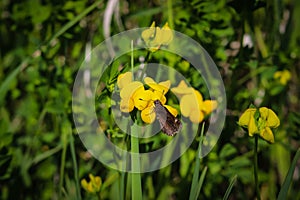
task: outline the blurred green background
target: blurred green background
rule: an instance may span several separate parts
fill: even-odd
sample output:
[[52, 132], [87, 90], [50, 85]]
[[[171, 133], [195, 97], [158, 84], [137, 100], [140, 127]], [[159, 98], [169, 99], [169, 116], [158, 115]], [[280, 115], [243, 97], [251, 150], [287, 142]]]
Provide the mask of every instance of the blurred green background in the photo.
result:
[[[78, 137], [72, 120], [72, 89], [77, 71], [84, 58], [86, 49], [95, 47], [107, 37], [132, 28], [150, 26], [153, 20], [159, 27], [168, 22], [171, 28], [187, 35], [199, 42], [207, 51], [215, 62], [223, 78], [227, 96], [227, 118], [221, 137], [212, 152], [200, 161], [201, 172], [207, 166], [207, 173], [198, 199], [222, 199], [231, 179], [237, 174], [237, 180], [230, 194], [230, 199], [254, 199], [253, 165], [252, 158], [253, 140], [237, 124], [239, 116], [251, 104], [272, 108], [280, 118], [281, 124], [275, 133], [275, 143], [271, 145], [263, 141], [259, 141], [259, 176], [261, 195], [264, 199], [275, 199], [277, 196], [299, 144], [300, 134], [300, 87], [300, 22], [300, 0], [231, 0], [194, 0], [190, 1], [176, 0], [134, 1], [34, 0], [21, 1], [1, 0], [0, 5], [1, 14], [0, 33], [0, 158], [0, 199], [98, 199], [93, 195], [88, 193], [80, 185], [80, 180], [88, 177], [89, 173], [100, 176], [103, 182], [100, 193], [101, 199], [119, 199], [120, 185], [125, 185], [125, 198], [129, 200], [131, 183], [125, 181], [128, 175], [107, 168], [89, 154]], [[170, 166], [154, 172], [142, 174], [142, 190], [144, 199], [186, 199], [190, 191], [198, 141], [196, 141], [184, 155]], [[299, 184], [300, 165], [298, 160], [287, 199], [300, 199]], [[199, 77], [193, 77], [189, 67], [165, 59], [166, 64], [180, 69], [195, 88], [199, 87]]]

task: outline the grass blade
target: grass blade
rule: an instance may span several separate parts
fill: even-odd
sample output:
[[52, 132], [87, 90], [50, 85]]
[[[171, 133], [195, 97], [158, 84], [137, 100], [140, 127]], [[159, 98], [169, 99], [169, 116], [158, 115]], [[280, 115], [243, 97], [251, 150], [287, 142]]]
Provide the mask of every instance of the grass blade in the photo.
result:
[[237, 178], [237, 175], [234, 175], [230, 182], [230, 183], [227, 189], [223, 198], [223, 200], [227, 200], [229, 196], [229, 195], [231, 192], [233, 187], [236, 182]]
[[201, 133], [198, 148], [196, 156], [196, 160], [195, 167], [193, 175], [192, 183], [190, 193], [189, 199], [192, 200], [196, 198], [198, 188], [197, 190], [197, 188], [199, 179], [200, 165], [201, 146], [202, 145], [204, 130], [204, 122], [202, 126]]
[[300, 147], [297, 151], [295, 156], [290, 167], [286, 177], [284, 181], [280, 191], [277, 199], [280, 200], [282, 200], [287, 199], [287, 195], [288, 193], [289, 187], [292, 181], [292, 179], [297, 162], [300, 157]]
[[207, 172], [207, 165], [202, 172], [198, 183], [196, 189], [196, 194], [195, 199], [198, 199], [200, 193], [204, 180], [205, 177]]

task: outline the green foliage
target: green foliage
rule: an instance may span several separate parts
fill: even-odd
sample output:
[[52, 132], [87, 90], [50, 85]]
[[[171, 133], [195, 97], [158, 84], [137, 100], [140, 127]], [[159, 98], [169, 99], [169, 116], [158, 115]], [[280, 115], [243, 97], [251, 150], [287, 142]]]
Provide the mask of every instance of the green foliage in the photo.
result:
[[[80, 187], [80, 180], [90, 173], [100, 176], [103, 181], [100, 193], [100, 199], [130, 199], [134, 194], [138, 198], [141, 193], [144, 199], [187, 199], [189, 195], [193, 199], [253, 199], [255, 192], [253, 172], [253, 140], [235, 124], [241, 113], [252, 104], [258, 107], [266, 106], [273, 109], [278, 115], [282, 123], [275, 134], [275, 144], [271, 146], [264, 142], [258, 142], [258, 158], [259, 178], [262, 199], [270, 198], [293, 199], [300, 197], [297, 161], [299, 159], [300, 119], [299, 111], [300, 37], [300, 1], [250, 0], [243, 3], [238, 0], [212, 0], [119, 1], [120, 5], [110, 25], [110, 35], [136, 27], [149, 26], [154, 19], [159, 27], [166, 22], [175, 30], [189, 36], [201, 44], [214, 60], [221, 74], [226, 88], [227, 102], [227, 119], [220, 139], [212, 151], [204, 158], [198, 159], [198, 146], [202, 136], [197, 137], [191, 146], [177, 161], [158, 171], [135, 175], [115, 171], [104, 166], [89, 153], [83, 145], [73, 123], [72, 102], [73, 83], [78, 69], [86, 55], [89, 46], [94, 47], [104, 40], [103, 29], [104, 13], [107, 8], [107, 1], [56, 1], [43, 0], [20, 1], [5, 0], [0, 3], [1, 14], [0, 33], [0, 180], [0, 199], [98, 199], [85, 191]], [[115, 60], [101, 78], [95, 106], [101, 126], [114, 144], [130, 144], [130, 140], [113, 122], [111, 110], [118, 103], [111, 100], [111, 96], [116, 88], [116, 81], [119, 74], [131, 68], [129, 53]], [[184, 75], [193, 87], [202, 92], [205, 99], [209, 98], [209, 93], [203, 80], [190, 63], [175, 55], [161, 51], [156, 52], [149, 56], [146, 51], [134, 52], [134, 68], [140, 64], [139, 56], [148, 57], [149, 61], [163, 64], [174, 68]], [[159, 148], [168, 141], [162, 141], [159, 136], [149, 139], [142, 139], [134, 146], [141, 151], [149, 151]], [[275, 72], [286, 70], [292, 75], [285, 85], [274, 77]], [[177, 100], [170, 95], [170, 104]], [[92, 123], [83, 119], [81, 123]], [[100, 109], [104, 106], [110, 109]]]

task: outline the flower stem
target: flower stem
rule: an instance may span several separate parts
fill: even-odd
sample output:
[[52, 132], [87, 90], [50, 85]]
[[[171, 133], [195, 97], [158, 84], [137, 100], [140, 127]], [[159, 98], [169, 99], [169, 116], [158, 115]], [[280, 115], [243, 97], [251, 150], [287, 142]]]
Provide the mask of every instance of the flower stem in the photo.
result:
[[172, 0], [167, 0], [168, 19], [169, 27], [172, 29], [174, 29], [174, 25], [173, 14], [173, 4]]
[[131, 136], [131, 148], [132, 158], [131, 156], [132, 161], [131, 166], [132, 164], [132, 171], [133, 173], [131, 174], [132, 182], [132, 198], [133, 200], [137, 200], [142, 199], [142, 190], [141, 181], [140, 164], [139, 145], [139, 139], [137, 136], [137, 128], [133, 128]]
[[134, 80], [133, 74], [134, 75], [133, 71], [134, 63], [133, 50], [133, 40], [131, 40], [131, 68], [132, 76], [132, 80]]
[[260, 200], [261, 198], [260, 199], [260, 194], [258, 180], [258, 157], [257, 159], [258, 155], [257, 157], [258, 151], [257, 152], [258, 148], [258, 135], [255, 135], [254, 154], [254, 171], [255, 187], [255, 191], [257, 199]]

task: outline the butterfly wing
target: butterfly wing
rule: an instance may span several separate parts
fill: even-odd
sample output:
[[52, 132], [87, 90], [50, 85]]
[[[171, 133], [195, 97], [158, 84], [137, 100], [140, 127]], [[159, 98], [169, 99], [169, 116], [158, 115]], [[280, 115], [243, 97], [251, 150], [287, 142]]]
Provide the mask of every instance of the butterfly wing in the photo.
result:
[[157, 100], [153, 103], [155, 104], [155, 109], [156, 115], [161, 127], [162, 132], [163, 132], [169, 136], [173, 136], [181, 130], [182, 126], [181, 121], [170, 113], [161, 103], [159, 100]]

